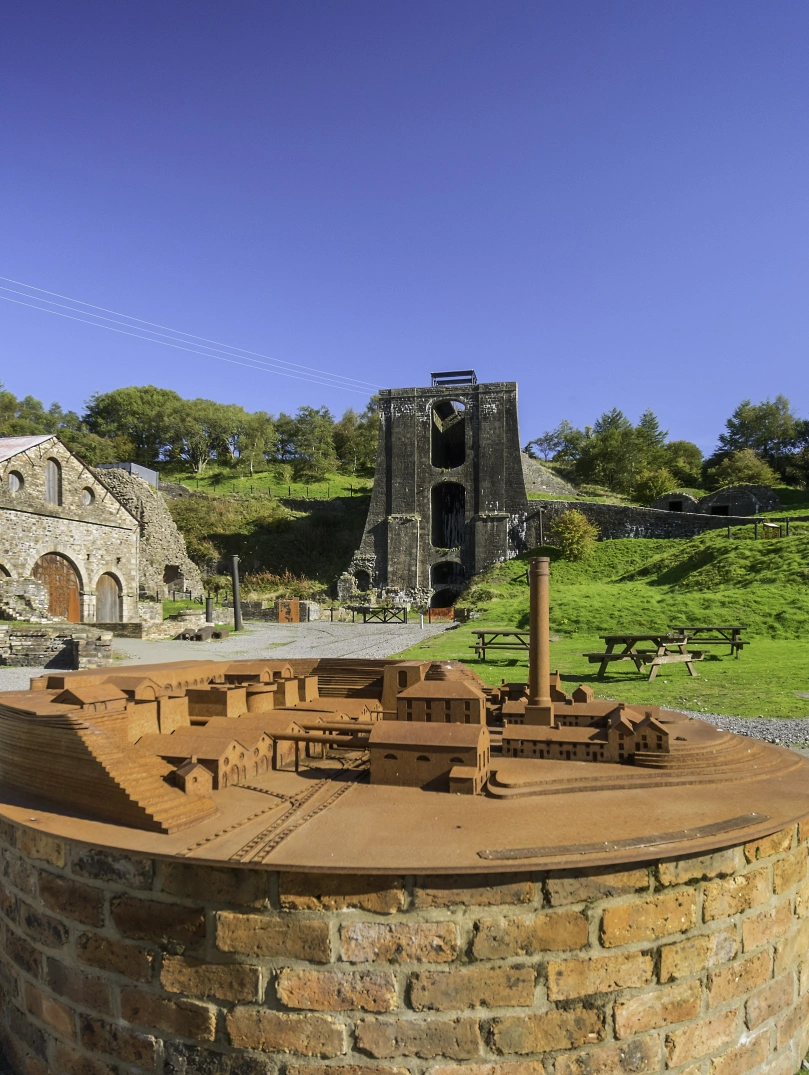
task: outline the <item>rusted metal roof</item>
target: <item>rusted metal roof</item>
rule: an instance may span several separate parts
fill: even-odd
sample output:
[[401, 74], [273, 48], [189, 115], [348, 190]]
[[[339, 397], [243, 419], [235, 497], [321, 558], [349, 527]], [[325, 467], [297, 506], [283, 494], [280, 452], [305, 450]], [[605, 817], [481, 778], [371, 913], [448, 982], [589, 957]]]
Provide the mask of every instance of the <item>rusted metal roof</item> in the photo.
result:
[[13, 457], [54, 438], [55, 434], [46, 434], [46, 435], [0, 438], [0, 462], [3, 462]]

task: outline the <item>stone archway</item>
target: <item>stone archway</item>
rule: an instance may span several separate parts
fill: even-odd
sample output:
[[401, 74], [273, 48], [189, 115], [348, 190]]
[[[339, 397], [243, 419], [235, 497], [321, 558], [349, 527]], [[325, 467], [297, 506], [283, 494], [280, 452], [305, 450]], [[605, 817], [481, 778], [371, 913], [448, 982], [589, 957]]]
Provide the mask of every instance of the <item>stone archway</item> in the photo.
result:
[[74, 623], [81, 622], [80, 583], [78, 574], [72, 563], [65, 557], [57, 553], [49, 553], [42, 556], [36, 563], [32, 571], [32, 578], [44, 584], [48, 592], [48, 611], [50, 615]]
[[121, 585], [117, 578], [110, 573], [105, 573], [99, 577], [96, 589], [96, 623], [116, 623], [121, 621]]

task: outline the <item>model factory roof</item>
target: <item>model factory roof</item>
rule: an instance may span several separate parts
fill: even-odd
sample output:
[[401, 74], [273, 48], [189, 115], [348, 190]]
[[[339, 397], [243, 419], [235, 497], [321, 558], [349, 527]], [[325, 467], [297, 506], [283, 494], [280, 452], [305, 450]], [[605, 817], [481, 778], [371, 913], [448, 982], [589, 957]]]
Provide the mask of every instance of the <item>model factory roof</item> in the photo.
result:
[[381, 721], [376, 723], [371, 731], [369, 742], [371, 746], [386, 746], [440, 748], [452, 749], [458, 747], [476, 747], [482, 735], [488, 736], [488, 730], [482, 725], [449, 724], [443, 723], [433, 724], [422, 722]]

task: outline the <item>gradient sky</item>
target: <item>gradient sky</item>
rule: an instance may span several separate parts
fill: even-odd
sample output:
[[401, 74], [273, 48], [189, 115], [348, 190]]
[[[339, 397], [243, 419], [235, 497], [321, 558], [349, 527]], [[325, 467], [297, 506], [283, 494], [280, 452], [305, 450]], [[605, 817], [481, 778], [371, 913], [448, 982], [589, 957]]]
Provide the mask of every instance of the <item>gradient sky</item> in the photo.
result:
[[[809, 4], [804, 0], [489, 0], [205, 1], [46, 2], [4, 6], [0, 36], [0, 275], [284, 360], [390, 387], [428, 383], [430, 370], [475, 367], [479, 379], [519, 381], [522, 442], [567, 418], [581, 426], [614, 405], [634, 418], [651, 405], [671, 434], [711, 449], [725, 419], [741, 399], [786, 394], [805, 417], [809, 326]], [[10, 390], [79, 409], [92, 392], [146, 382], [271, 412], [312, 405], [364, 407], [366, 397], [182, 352], [0, 301], [0, 378]]]

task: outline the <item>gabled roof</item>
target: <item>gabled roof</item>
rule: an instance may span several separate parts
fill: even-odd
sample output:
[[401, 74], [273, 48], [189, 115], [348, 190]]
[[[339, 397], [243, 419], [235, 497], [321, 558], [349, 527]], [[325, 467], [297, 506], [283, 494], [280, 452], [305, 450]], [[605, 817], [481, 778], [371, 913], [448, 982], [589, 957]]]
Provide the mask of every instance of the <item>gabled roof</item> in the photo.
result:
[[487, 728], [483, 725], [469, 725], [456, 723], [444, 724], [436, 724], [421, 722], [404, 722], [389, 720], [384, 720], [376, 723], [371, 731], [369, 741], [370, 746], [431, 747], [446, 748], [477, 747], [481, 737], [488, 741], [489, 735]]
[[84, 705], [111, 702], [127, 702], [127, 695], [116, 686], [109, 684], [104, 684], [97, 686], [78, 686], [64, 689], [53, 701], [61, 704]]
[[46, 435], [11, 437], [0, 438], [0, 462], [3, 462], [34, 447], [54, 438], [56, 434], [44, 434]]

